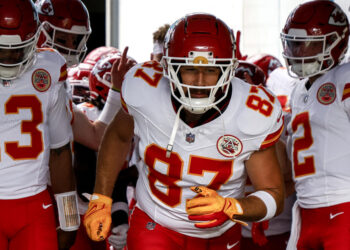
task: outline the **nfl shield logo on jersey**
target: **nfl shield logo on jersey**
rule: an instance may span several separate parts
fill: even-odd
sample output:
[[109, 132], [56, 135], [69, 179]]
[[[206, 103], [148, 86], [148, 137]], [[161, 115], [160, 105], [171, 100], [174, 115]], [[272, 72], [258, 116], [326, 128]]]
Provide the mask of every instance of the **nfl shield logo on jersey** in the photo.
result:
[[12, 84], [11, 80], [2, 80], [2, 84], [4, 87], [8, 87], [12, 85]]
[[336, 89], [333, 83], [324, 83], [318, 90], [317, 95], [317, 99], [321, 104], [328, 105], [334, 102], [334, 101], [336, 97]]
[[32, 82], [33, 86], [37, 91], [42, 92], [46, 91], [50, 88], [51, 84], [51, 78], [50, 73], [43, 69], [38, 69], [34, 71], [32, 75]]
[[219, 138], [217, 142], [217, 148], [220, 154], [226, 157], [232, 158], [236, 157], [242, 152], [243, 146], [241, 141], [236, 137], [232, 135], [224, 135]]
[[189, 143], [193, 143], [195, 140], [195, 134], [189, 133], [187, 134], [186, 135], [186, 141]]

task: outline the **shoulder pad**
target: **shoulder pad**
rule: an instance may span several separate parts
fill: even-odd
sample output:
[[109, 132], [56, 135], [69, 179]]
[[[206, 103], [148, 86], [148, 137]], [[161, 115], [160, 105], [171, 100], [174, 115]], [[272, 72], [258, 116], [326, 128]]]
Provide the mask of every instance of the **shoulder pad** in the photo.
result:
[[280, 118], [282, 113], [282, 109], [280, 104], [276, 96], [272, 94], [269, 90], [261, 86], [251, 86], [250, 90], [244, 103], [241, 104], [245, 106], [243, 106], [237, 118], [239, 127], [242, 132], [248, 135], [256, 135], [263, 134], [268, 131], [275, 122]]

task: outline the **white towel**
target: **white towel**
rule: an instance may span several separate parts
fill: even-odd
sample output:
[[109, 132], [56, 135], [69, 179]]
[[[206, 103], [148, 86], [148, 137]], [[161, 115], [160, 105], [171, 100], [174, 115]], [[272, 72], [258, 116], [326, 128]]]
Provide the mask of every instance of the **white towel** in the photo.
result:
[[290, 237], [288, 242], [287, 249], [285, 250], [296, 250], [297, 248], [297, 244], [300, 234], [301, 226], [301, 222], [300, 207], [297, 200], [295, 202], [292, 209], [292, 224]]

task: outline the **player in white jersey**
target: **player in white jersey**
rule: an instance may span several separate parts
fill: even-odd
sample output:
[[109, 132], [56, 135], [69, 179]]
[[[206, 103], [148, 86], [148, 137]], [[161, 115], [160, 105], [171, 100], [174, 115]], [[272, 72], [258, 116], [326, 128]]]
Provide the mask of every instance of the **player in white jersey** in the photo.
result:
[[287, 68], [283, 67], [278, 67], [280, 68], [277, 68], [273, 71], [271, 73], [267, 79], [266, 83], [266, 87], [269, 89], [276, 95], [280, 102], [282, 106], [284, 112], [289, 113], [290, 111], [290, 99], [291, 93], [295, 86], [297, 82], [298, 81], [294, 78], [290, 77], [288, 73]]
[[339, 64], [347, 49], [349, 34], [349, 22], [344, 12], [338, 5], [331, 1], [311, 1], [300, 5], [291, 12], [281, 33], [281, 37], [284, 48], [283, 54], [290, 75], [301, 78], [292, 93], [290, 103], [292, 117], [287, 129], [290, 135], [287, 144], [292, 162], [297, 200], [293, 209], [292, 234], [287, 249], [350, 249], [350, 175], [348, 168], [350, 160], [350, 137], [348, 132], [350, 125], [349, 117], [350, 113], [350, 83], [350, 64]]
[[[172, 25], [167, 34], [165, 41], [165, 50], [162, 66], [153, 60], [133, 67], [126, 75], [122, 87], [123, 107], [107, 129], [99, 151], [97, 177], [94, 193], [90, 201], [89, 208], [84, 218], [84, 224], [90, 237], [95, 240], [102, 240], [107, 236], [110, 226], [111, 201], [110, 197], [115, 179], [121, 167], [134, 133], [140, 138], [137, 148], [141, 159], [137, 164], [139, 175], [136, 190], [137, 204], [131, 218], [127, 245], [128, 249], [221, 249], [225, 248], [238, 249], [241, 235], [239, 220], [257, 220], [270, 218], [281, 211], [284, 197], [283, 182], [275, 154], [274, 144], [278, 139], [283, 128], [283, 119], [281, 107], [276, 98], [264, 88], [250, 85], [233, 77], [237, 62], [235, 55], [235, 45], [233, 33], [220, 19], [208, 14], [189, 14]], [[248, 174], [258, 191], [247, 197], [243, 197], [245, 180]], [[256, 123], [262, 124], [257, 130]]]
[[[0, 189], [0, 249], [67, 249], [73, 244], [76, 230], [79, 226], [79, 221], [73, 172], [70, 145], [72, 133], [70, 122], [70, 110], [65, 91], [64, 84], [66, 77], [66, 66], [64, 58], [52, 49], [46, 50], [36, 50], [36, 45], [40, 32], [38, 17], [35, 7], [30, 0], [22, 1], [15, 0], [11, 1], [0, 0], [0, 82], [0, 118], [0, 176], [1, 180]], [[52, 200], [47, 189], [49, 174], [51, 178], [52, 189], [59, 207], [58, 211], [60, 226], [56, 231], [56, 219]]]

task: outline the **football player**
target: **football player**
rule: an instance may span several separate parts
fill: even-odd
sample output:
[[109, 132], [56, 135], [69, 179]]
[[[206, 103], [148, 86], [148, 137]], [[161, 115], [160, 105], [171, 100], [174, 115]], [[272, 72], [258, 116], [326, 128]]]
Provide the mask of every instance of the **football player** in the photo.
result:
[[[122, 107], [106, 131], [99, 153], [95, 188], [89, 204], [89, 208], [84, 217], [84, 224], [90, 237], [94, 240], [103, 240], [108, 235], [111, 221], [111, 194], [116, 177], [122, 166], [134, 133], [140, 138], [137, 147], [141, 160], [137, 162], [139, 177], [136, 188], [137, 205], [132, 214], [127, 243], [128, 249], [213, 249], [227, 247], [238, 250], [240, 242], [240, 225], [244, 220], [251, 221], [265, 220], [273, 217], [283, 209], [284, 194], [282, 177], [275, 153], [274, 145], [283, 129], [283, 120], [281, 107], [275, 96], [264, 89], [248, 84], [234, 76], [234, 70], [237, 66], [234, 37], [232, 32], [223, 21], [210, 14], [190, 14], [176, 21], [169, 29], [165, 39], [165, 51], [162, 64], [152, 61], [136, 65], [126, 75], [122, 87]], [[248, 174], [257, 191], [244, 198], [244, 184]], [[256, 123], [261, 125], [257, 130]]]
[[293, 208], [292, 234], [287, 249], [350, 249], [349, 231], [350, 223], [350, 175], [348, 168], [350, 157], [350, 138], [348, 131], [350, 124], [349, 118], [350, 110], [350, 63], [339, 64], [347, 50], [349, 37], [349, 22], [343, 10], [335, 2], [318, 0], [304, 3], [296, 7], [290, 14], [281, 33], [281, 38], [283, 46], [283, 55], [285, 59], [288, 71], [292, 77], [299, 79], [291, 95], [291, 120], [288, 126], [289, 135], [287, 145], [292, 162], [297, 200]]
[[[72, 138], [68, 100], [65, 92], [64, 83], [67, 76], [65, 59], [53, 49], [37, 49], [36, 47], [40, 32], [38, 15], [34, 5], [31, 0], [0, 0], [0, 6], [0, 90], [0, 127], [0, 175], [1, 179], [0, 190], [0, 249], [68, 249], [74, 243], [75, 235], [80, 223], [77, 207], [77, 203], [70, 145]], [[59, 227], [56, 232], [56, 221], [53, 203], [47, 187], [50, 174], [51, 187], [58, 206], [58, 213]]]
[[67, 62], [67, 66], [70, 67], [77, 64], [82, 61], [87, 50], [86, 44], [91, 32], [90, 22], [88, 10], [81, 0], [37, 0], [35, 3], [39, 14], [39, 18], [42, 23], [43, 27], [42, 33], [39, 40], [39, 47], [51, 47], [57, 49], [65, 58]]

